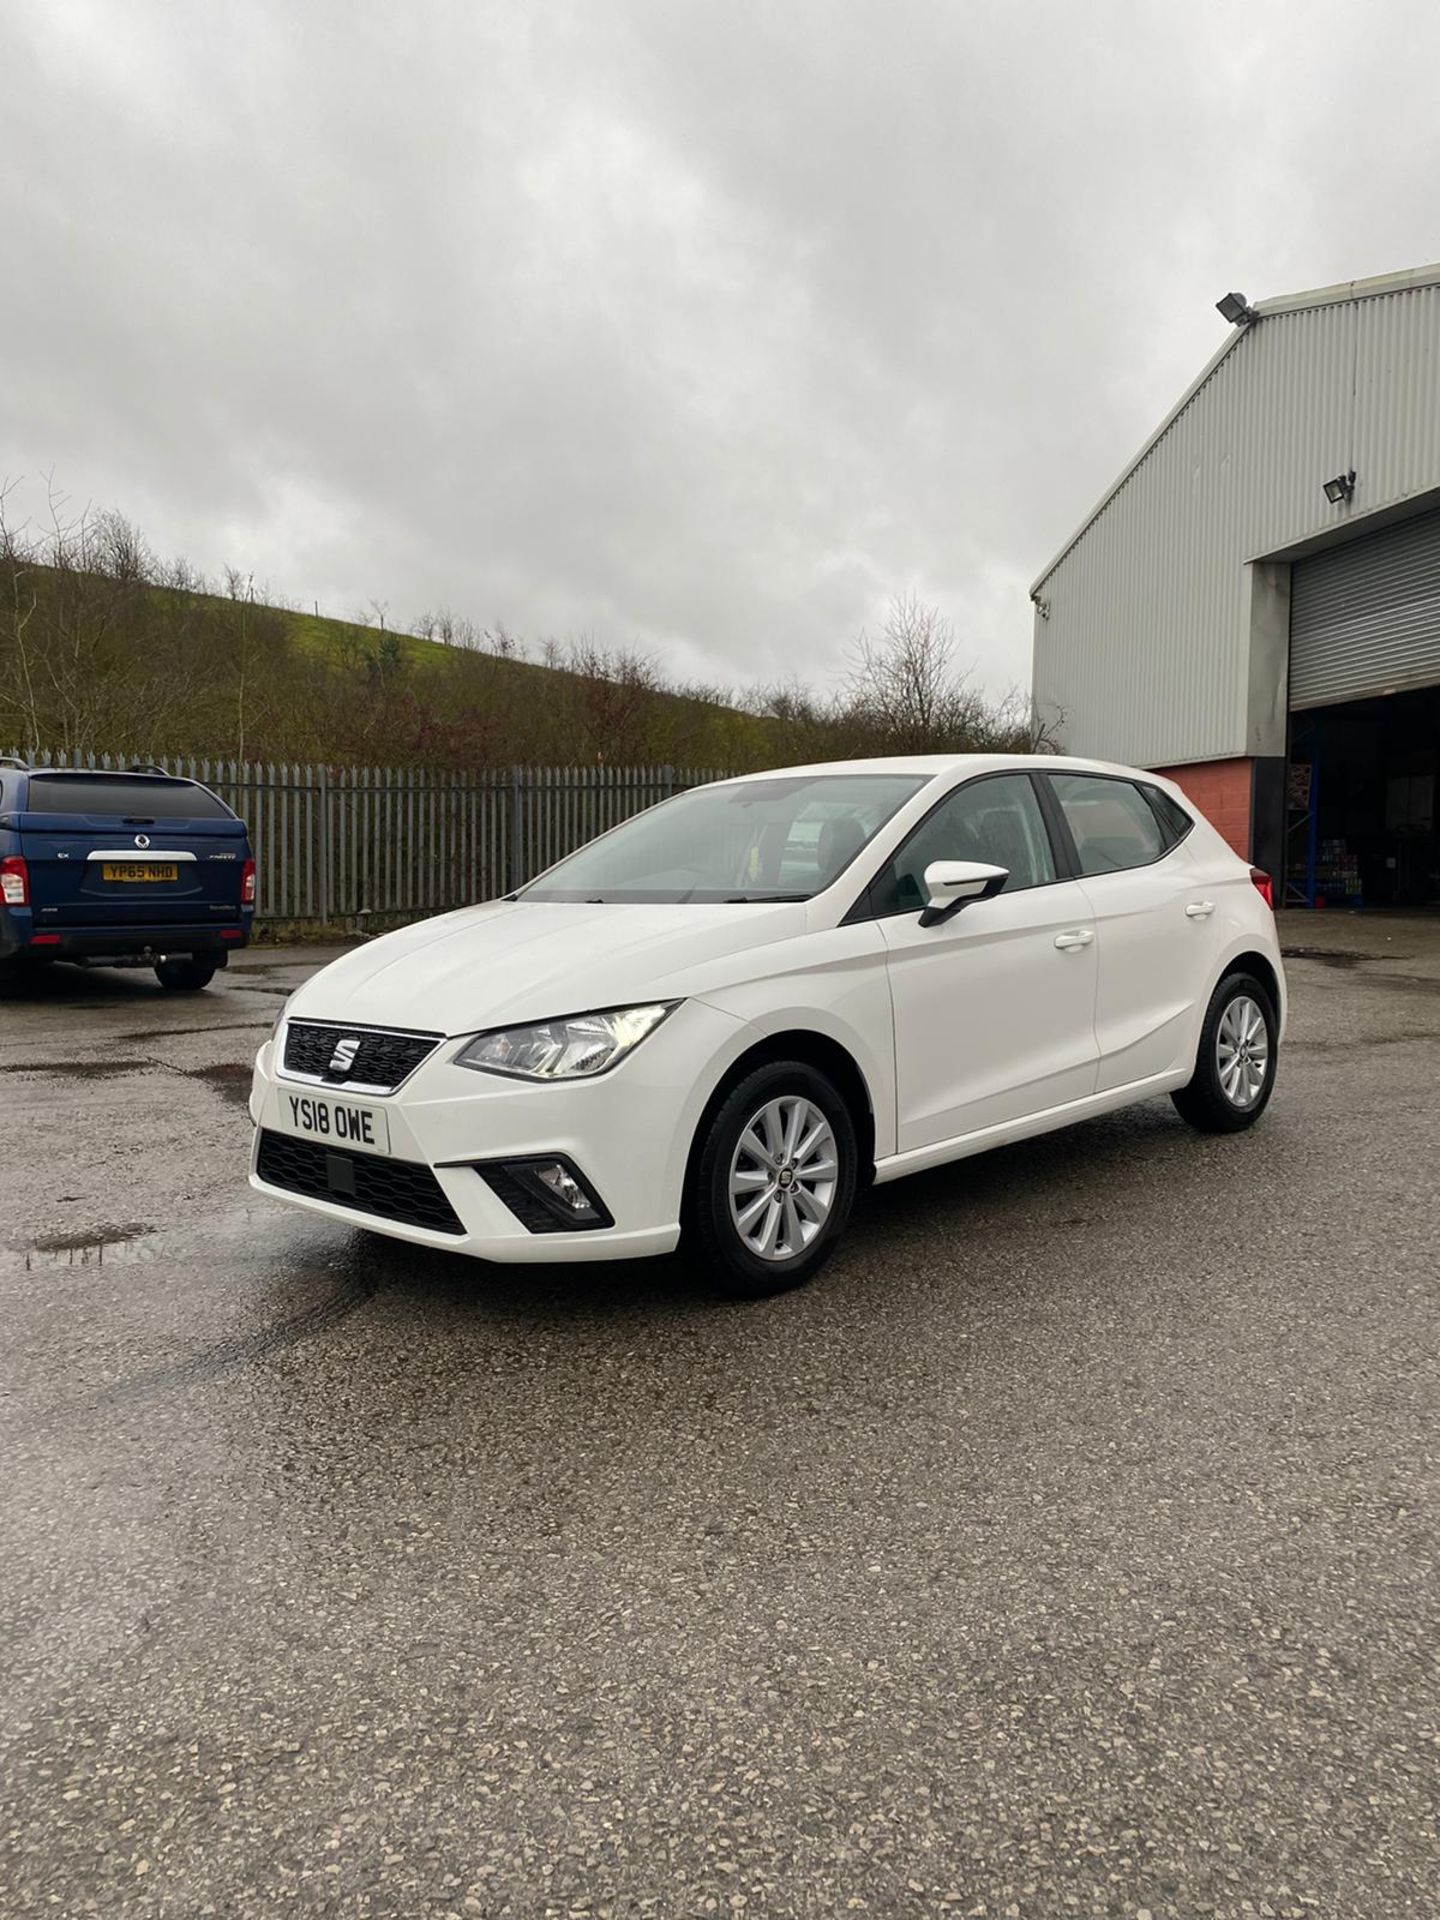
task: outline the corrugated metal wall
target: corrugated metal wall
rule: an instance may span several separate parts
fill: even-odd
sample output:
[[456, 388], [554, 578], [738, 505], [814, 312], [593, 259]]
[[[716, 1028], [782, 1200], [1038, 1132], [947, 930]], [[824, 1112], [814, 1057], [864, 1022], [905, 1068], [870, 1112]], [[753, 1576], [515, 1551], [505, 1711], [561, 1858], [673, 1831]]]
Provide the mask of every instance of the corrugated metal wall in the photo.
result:
[[[1048, 615], [1035, 622], [1034, 689], [1042, 714], [1064, 713], [1061, 741], [1068, 750], [1156, 766], [1283, 749], [1283, 744], [1248, 740], [1250, 613], [1247, 562], [1440, 485], [1440, 287], [1426, 286], [1271, 315], [1252, 325], [1037, 589]], [[1327, 504], [1322, 482], [1353, 467], [1357, 473], [1356, 499], [1348, 509]]]
[[1298, 709], [1440, 683], [1440, 513], [1429, 513], [1298, 563], [1293, 570], [1292, 597], [1290, 704]]

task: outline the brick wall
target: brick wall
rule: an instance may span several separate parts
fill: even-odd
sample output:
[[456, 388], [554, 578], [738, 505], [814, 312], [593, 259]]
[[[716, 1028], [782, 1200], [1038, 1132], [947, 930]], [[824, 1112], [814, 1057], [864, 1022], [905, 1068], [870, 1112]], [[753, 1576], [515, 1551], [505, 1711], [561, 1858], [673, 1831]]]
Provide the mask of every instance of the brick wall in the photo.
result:
[[1251, 818], [1252, 762], [1246, 757], [1153, 770], [1176, 783], [1193, 803], [1198, 807], [1238, 854], [1247, 859], [1251, 857]]

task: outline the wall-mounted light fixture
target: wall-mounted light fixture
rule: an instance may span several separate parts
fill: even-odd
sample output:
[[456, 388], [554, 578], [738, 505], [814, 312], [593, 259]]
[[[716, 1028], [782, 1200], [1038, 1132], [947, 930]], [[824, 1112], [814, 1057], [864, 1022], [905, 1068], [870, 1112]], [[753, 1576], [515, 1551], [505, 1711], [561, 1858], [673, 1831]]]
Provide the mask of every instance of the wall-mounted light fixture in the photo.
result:
[[1347, 502], [1353, 497], [1356, 478], [1355, 470], [1351, 469], [1346, 474], [1340, 475], [1326, 481], [1323, 486], [1324, 493], [1327, 500], [1332, 505]]
[[1242, 293], [1232, 291], [1224, 295], [1216, 304], [1217, 310], [1230, 325], [1251, 324], [1260, 317], [1255, 309], [1247, 302], [1246, 296]]

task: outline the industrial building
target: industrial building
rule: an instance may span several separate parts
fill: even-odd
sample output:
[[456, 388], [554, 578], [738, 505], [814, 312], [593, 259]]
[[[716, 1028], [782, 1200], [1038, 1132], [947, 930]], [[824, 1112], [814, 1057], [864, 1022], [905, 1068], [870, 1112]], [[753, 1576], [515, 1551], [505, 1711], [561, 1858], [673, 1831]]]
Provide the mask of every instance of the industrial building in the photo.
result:
[[1440, 902], [1435, 796], [1440, 767], [1440, 265], [1252, 304], [1236, 293], [1218, 304], [1234, 328], [1216, 355], [1035, 583], [1034, 695], [1039, 715], [1058, 729], [1064, 750], [1160, 769], [1178, 781], [1239, 850], [1283, 879], [1290, 904], [1419, 905]]

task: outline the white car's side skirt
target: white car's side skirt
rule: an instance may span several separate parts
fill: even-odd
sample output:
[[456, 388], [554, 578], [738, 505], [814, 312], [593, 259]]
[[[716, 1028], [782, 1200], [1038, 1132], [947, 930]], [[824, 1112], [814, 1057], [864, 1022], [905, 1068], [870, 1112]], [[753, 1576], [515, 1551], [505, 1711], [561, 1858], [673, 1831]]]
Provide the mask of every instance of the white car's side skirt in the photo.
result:
[[876, 1161], [875, 1184], [880, 1184], [1019, 1140], [1036, 1136], [1146, 1099], [1182, 1086], [1191, 1078], [1192, 1068], [1187, 1066], [1113, 1088], [1011, 1121]]

